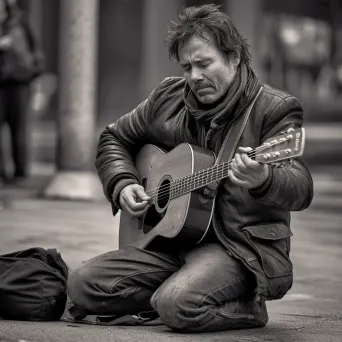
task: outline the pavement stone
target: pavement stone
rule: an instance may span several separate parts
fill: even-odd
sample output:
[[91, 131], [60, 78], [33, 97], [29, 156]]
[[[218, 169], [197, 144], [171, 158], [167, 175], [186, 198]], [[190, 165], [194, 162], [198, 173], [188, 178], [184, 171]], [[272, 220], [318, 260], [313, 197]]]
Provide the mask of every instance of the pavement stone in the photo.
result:
[[[314, 170], [315, 196], [311, 207], [303, 212], [292, 213], [292, 230], [294, 234], [292, 241], [292, 259], [294, 266], [294, 286], [282, 300], [268, 302], [270, 321], [266, 328], [205, 334], [176, 334], [163, 325], [140, 327], [99, 327], [59, 322], [42, 323], [26, 322], [0, 321], [0, 341], [18, 341], [22, 340], [35, 342], [60, 341], [161, 341], [237, 341], [255, 342], [259, 341], [338, 342], [342, 341], [342, 269], [340, 261], [342, 257], [341, 205], [342, 191], [342, 167], [328, 168], [322, 166]], [[112, 217], [110, 207], [106, 200], [82, 202], [78, 201], [48, 200], [39, 197], [42, 188], [46, 185], [55, 170], [45, 165], [35, 165], [33, 178], [16, 186], [3, 186], [0, 190], [0, 200], [4, 206], [0, 210], [0, 254], [35, 246], [58, 249], [71, 269], [76, 268], [82, 261], [104, 252], [117, 248], [119, 216]]]

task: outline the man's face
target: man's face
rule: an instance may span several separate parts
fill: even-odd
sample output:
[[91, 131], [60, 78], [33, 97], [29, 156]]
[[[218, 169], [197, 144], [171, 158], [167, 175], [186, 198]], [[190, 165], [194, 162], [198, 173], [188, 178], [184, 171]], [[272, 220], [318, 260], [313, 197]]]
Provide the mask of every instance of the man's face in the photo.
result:
[[179, 53], [180, 64], [183, 69], [185, 79], [199, 101], [204, 104], [213, 104], [226, 94], [236, 74], [236, 69], [240, 59], [234, 59], [228, 60], [216, 46], [210, 35], [204, 32], [204, 38], [196, 36], [190, 37], [188, 41], [180, 48]]

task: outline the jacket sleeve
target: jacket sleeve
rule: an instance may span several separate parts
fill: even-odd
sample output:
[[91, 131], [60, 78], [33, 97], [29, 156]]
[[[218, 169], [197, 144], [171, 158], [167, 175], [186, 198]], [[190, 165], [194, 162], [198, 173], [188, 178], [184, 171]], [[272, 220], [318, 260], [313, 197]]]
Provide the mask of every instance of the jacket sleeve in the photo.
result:
[[[309, 206], [313, 197], [313, 183], [311, 175], [301, 158], [290, 161], [285, 161], [277, 165], [270, 165], [270, 174], [268, 179], [263, 186], [257, 189], [251, 189], [250, 193], [254, 198], [268, 206], [275, 207], [282, 210], [295, 211], [303, 210]], [[274, 136], [286, 131], [290, 128], [298, 128], [302, 127], [303, 121], [303, 110], [297, 99], [292, 96], [288, 96], [280, 101], [271, 113], [266, 116], [262, 132], [262, 142]]]
[[137, 171], [134, 165], [134, 158], [140, 147], [146, 143], [148, 139], [148, 118], [152, 109], [153, 101], [153, 92], [146, 100], [141, 103], [132, 111], [120, 118], [114, 123], [106, 127], [100, 136], [98, 144], [95, 164], [98, 175], [103, 186], [104, 193], [106, 197], [112, 204], [113, 215], [120, 209], [118, 198], [122, 188], [129, 184], [135, 183], [139, 183], [139, 179]]

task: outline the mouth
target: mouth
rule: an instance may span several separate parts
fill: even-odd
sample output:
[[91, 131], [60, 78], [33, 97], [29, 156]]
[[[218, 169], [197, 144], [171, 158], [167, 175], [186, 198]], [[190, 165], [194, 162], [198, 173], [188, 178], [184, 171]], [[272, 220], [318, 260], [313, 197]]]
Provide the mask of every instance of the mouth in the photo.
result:
[[211, 92], [213, 88], [209, 86], [207, 87], [205, 87], [199, 88], [195, 90], [197, 94], [205, 93], [210, 92]]

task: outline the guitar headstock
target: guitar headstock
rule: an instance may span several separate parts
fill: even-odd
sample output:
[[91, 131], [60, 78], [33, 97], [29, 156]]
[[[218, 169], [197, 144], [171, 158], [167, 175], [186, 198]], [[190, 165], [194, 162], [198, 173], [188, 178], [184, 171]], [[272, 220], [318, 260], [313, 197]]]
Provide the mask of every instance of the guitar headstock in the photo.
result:
[[255, 149], [255, 155], [254, 159], [261, 163], [271, 163], [288, 159], [292, 159], [298, 157], [302, 155], [304, 151], [305, 141], [305, 128], [299, 128], [283, 134], [274, 137], [266, 140], [262, 145]]

